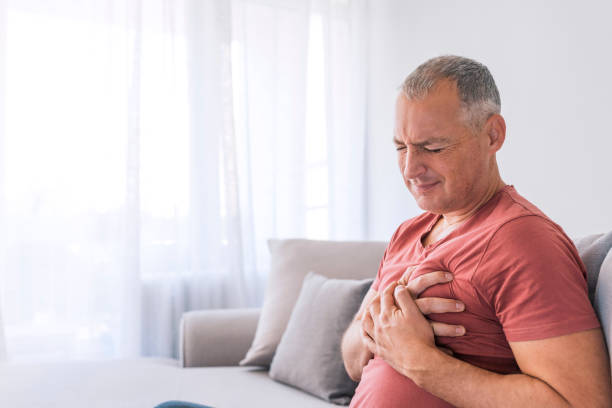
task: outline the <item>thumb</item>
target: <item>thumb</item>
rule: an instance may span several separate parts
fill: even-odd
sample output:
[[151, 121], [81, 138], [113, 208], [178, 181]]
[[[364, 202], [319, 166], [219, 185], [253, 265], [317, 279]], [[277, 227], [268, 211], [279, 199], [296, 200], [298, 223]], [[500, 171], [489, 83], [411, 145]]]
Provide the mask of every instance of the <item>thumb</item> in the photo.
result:
[[408, 289], [404, 286], [399, 285], [395, 287], [394, 294], [395, 300], [398, 306], [403, 312], [412, 311], [416, 308], [418, 311], [418, 307], [412, 297]]

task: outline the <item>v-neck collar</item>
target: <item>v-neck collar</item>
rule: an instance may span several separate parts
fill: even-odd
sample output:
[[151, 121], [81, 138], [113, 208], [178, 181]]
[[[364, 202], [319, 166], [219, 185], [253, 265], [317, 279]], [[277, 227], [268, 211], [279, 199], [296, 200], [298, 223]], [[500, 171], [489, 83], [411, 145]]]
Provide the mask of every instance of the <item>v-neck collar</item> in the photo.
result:
[[442, 216], [441, 214], [435, 214], [431, 213], [429, 214], [434, 215], [433, 219], [429, 224], [424, 232], [420, 236], [417, 245], [420, 253], [431, 251], [452, 237], [472, 223], [478, 214], [491, 205], [501, 193], [510, 189], [514, 188], [513, 185], [506, 185], [499, 190], [484, 204], [471, 216], [458, 227], [446, 235], [427, 246], [423, 246], [423, 240], [426, 235], [430, 233]]

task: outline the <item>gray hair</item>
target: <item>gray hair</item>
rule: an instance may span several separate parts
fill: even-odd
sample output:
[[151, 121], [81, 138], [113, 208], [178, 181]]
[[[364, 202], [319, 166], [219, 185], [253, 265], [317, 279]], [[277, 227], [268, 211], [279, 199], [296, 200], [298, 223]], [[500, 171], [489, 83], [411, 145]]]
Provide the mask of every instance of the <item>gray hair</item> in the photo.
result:
[[491, 115], [501, 113], [501, 102], [499, 92], [491, 73], [486, 66], [474, 60], [459, 56], [445, 55], [428, 60], [415, 69], [403, 82], [401, 89], [409, 99], [421, 99], [427, 96], [430, 91], [440, 80], [449, 79], [455, 82], [462, 105], [465, 123], [474, 130], [480, 130], [486, 121]]

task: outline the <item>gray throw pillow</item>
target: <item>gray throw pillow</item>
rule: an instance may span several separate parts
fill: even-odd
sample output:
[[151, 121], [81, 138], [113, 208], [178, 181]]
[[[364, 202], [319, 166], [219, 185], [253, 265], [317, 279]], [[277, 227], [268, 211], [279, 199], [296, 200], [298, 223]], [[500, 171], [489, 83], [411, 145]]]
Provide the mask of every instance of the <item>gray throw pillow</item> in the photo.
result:
[[352, 280], [332, 279], [310, 272], [304, 280], [302, 288], [286, 329], [278, 346], [270, 368], [269, 376], [276, 380], [303, 390], [321, 398], [336, 404], [348, 405], [353, 395], [357, 383], [353, 382], [345, 371], [340, 348], [342, 336], [356, 313], [373, 280]]
[[345, 279], [362, 279], [375, 277], [387, 243], [379, 242], [322, 241], [299, 239], [288, 239], [286, 240], [269, 240], [270, 258], [270, 269], [264, 301], [255, 335], [251, 347], [239, 365], [269, 366], [286, 327], [300, 291], [306, 273], [311, 271], [330, 278]]

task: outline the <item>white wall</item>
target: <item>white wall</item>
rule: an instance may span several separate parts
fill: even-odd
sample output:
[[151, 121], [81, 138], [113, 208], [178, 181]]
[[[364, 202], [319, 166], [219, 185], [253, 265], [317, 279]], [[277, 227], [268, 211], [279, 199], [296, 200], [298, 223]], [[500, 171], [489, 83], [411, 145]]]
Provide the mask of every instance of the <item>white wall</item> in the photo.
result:
[[612, 230], [612, 23], [612, 2], [508, 1], [504, 2], [478, 1], [418, 1], [371, 0], [369, 97], [368, 190], [369, 239], [388, 239], [400, 222], [421, 212], [402, 183], [392, 143], [394, 105], [397, 89], [407, 74], [427, 59], [442, 54], [456, 54], [476, 59], [488, 66], [496, 80], [502, 98], [502, 113], [507, 123], [507, 141], [498, 156], [503, 179], [539, 207], [573, 236]]

